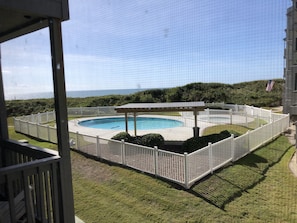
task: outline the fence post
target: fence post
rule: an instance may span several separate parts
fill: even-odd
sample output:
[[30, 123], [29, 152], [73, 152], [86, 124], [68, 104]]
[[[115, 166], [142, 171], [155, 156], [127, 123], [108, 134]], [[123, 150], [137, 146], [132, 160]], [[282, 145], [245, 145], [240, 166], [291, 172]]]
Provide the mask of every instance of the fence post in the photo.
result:
[[232, 126], [232, 109], [229, 109], [230, 119], [230, 123]]
[[247, 144], [248, 148], [250, 154], [251, 149], [250, 146], [250, 130], [248, 130], [247, 133], [247, 142], [248, 146]]
[[231, 149], [232, 163], [235, 159], [235, 147], [234, 134], [231, 134], [231, 139], [232, 137], [231, 144]]
[[29, 126], [29, 121], [26, 122], [27, 126], [27, 130], [26, 134], [30, 135]]
[[53, 115], [53, 121], [56, 121], [56, 117], [55, 110], [52, 111]]
[[211, 173], [212, 175], [213, 173], [213, 160], [211, 159], [213, 159], [212, 155], [213, 157], [212, 150], [212, 143], [208, 143], [209, 149], [209, 165]]
[[81, 106], [80, 109], [81, 116], [83, 116], [83, 108]]
[[37, 136], [35, 137], [39, 138], [39, 124], [37, 124], [36, 127], [36, 134]]
[[124, 166], [126, 162], [125, 157], [125, 143], [124, 139], [121, 139], [121, 162]]
[[156, 146], [154, 146], [154, 162], [155, 174], [157, 177], [158, 173], [158, 147]]
[[39, 112], [37, 115], [37, 123], [39, 124], [41, 121], [41, 117]]
[[47, 133], [48, 139], [49, 142], [50, 140], [50, 135], [51, 137], [50, 132], [50, 128], [48, 124], [47, 126], [47, 131], [48, 135]]
[[189, 184], [188, 175], [188, 154], [186, 151], [184, 154], [184, 174], [185, 188], [188, 189], [189, 189], [189, 185], [187, 184]]
[[207, 117], [207, 120], [209, 123], [210, 119], [210, 109], [208, 108], [206, 109], [205, 109]]
[[245, 115], [245, 122], [247, 128], [248, 126], [248, 115], [246, 110], [244, 111]]
[[271, 125], [270, 132], [271, 136], [270, 139], [272, 140], [274, 136], [273, 132], [274, 122], [271, 122], [270, 125]]
[[78, 151], [79, 149], [79, 132], [77, 130], [76, 135], [77, 149]]
[[98, 134], [96, 137], [96, 157], [102, 158], [101, 157], [101, 153], [100, 140]]

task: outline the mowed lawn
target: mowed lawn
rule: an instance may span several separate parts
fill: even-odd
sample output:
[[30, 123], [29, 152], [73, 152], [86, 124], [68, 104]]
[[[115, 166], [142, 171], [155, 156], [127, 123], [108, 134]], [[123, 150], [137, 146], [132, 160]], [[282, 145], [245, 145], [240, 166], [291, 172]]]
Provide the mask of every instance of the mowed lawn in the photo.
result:
[[[282, 136], [276, 140], [237, 162], [208, 177], [194, 186], [189, 190], [185, 190], [173, 184], [136, 171], [107, 163], [92, 160], [75, 152], [71, 153], [72, 161], [75, 208], [76, 215], [87, 223], [94, 222], [214, 222], [297, 222], [297, 180], [289, 170], [288, 165], [295, 148], [290, 145], [286, 137]], [[29, 138], [29, 143], [52, 148], [52, 144], [38, 142]], [[18, 139], [27, 137], [14, 133], [11, 128], [10, 137]]]
[[288, 163], [295, 149], [289, 143], [283, 135], [273, 142], [243, 159], [200, 182], [188, 191], [181, 189], [174, 185], [136, 171], [88, 159], [76, 153], [72, 153], [74, 192], [76, 214], [86, 222], [297, 222], [297, 180], [288, 168]]

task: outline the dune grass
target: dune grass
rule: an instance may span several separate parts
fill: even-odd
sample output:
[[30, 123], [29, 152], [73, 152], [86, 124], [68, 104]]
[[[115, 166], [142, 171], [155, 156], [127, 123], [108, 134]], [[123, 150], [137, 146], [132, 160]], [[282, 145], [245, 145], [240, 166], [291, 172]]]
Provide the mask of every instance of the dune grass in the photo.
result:
[[[295, 149], [289, 143], [286, 137], [282, 136], [242, 159], [204, 179], [195, 185], [189, 190], [185, 190], [173, 184], [136, 171], [107, 163], [90, 159], [71, 151], [75, 207], [76, 214], [86, 222], [164, 222], [297, 222], [297, 181], [288, 168], [288, 163]], [[23, 135], [17, 134], [10, 128], [9, 137], [19, 139], [27, 138], [31, 144], [49, 148], [55, 148], [54, 144], [36, 141]]]

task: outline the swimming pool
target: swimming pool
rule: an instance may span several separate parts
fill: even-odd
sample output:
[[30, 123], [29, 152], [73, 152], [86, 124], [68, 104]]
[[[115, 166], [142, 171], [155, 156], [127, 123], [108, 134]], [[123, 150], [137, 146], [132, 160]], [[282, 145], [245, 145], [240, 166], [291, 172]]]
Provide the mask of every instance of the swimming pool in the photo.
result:
[[[177, 120], [165, 118], [145, 117], [137, 117], [136, 121], [137, 127], [136, 125], [137, 130], [142, 130], [163, 129], [170, 128], [179, 127], [183, 126], [183, 122]], [[125, 118], [123, 117], [111, 117], [107, 118], [102, 118], [92, 119], [81, 121], [78, 124], [81, 126], [92, 128], [102, 129], [119, 130], [125, 130]], [[134, 118], [132, 117], [128, 117], [128, 129], [130, 130], [134, 130]]]

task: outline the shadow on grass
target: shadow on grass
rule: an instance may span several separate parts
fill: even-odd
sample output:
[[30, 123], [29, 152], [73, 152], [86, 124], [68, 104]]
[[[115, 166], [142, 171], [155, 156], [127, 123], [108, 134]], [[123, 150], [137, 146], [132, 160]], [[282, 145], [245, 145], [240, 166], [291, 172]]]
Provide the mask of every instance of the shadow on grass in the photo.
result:
[[285, 146], [279, 147], [272, 142], [272, 143], [265, 146], [228, 166], [203, 179], [195, 184], [188, 192], [203, 199], [213, 205], [223, 210], [226, 204], [227, 204], [239, 197], [249, 189], [255, 186], [266, 178], [265, 175], [269, 168], [279, 162], [284, 155], [292, 146]]
[[[284, 137], [280, 137], [272, 142], [253, 152], [224, 168], [217, 171], [212, 175], [207, 176], [198, 182], [186, 191], [223, 210], [227, 204], [239, 197], [249, 189], [253, 187], [265, 179], [265, 175], [269, 168], [279, 162], [284, 155], [292, 146], [284, 141]], [[123, 165], [117, 164], [84, 153], [80, 151], [73, 150], [89, 158], [114, 166], [118, 166], [138, 172], [142, 172]], [[145, 173], [148, 175], [164, 181], [172, 187], [179, 190], [185, 190], [182, 186], [151, 174]]]

